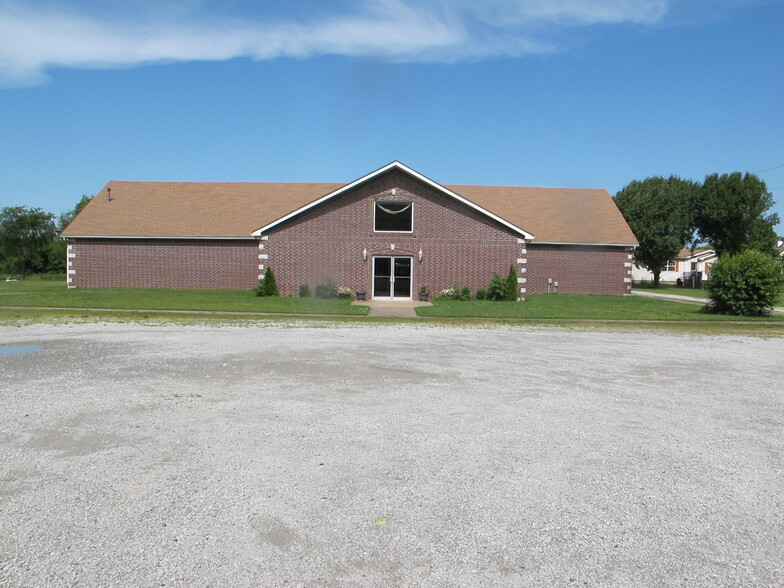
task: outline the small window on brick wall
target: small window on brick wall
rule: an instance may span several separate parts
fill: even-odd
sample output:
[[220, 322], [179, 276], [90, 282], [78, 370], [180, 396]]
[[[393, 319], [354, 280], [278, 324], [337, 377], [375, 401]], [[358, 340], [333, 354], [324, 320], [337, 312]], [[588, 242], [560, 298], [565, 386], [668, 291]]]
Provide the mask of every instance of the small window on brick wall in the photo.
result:
[[413, 232], [413, 203], [400, 201], [375, 201], [374, 222], [374, 230], [380, 232]]

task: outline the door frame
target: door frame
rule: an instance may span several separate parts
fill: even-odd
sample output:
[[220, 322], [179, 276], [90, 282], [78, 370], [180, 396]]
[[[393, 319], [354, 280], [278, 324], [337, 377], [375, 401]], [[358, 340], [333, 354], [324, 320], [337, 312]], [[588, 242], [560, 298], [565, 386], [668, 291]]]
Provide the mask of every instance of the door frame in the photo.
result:
[[[413, 300], [414, 268], [414, 257], [410, 255], [378, 255], [372, 257], [371, 266], [371, 299], [378, 300]], [[390, 259], [391, 272], [390, 281], [390, 296], [375, 296], [375, 281], [376, 259], [382, 258]], [[394, 281], [395, 273], [394, 275], [395, 261], [397, 258], [410, 260], [409, 292], [409, 296], [395, 296], [394, 289], [395, 288]]]

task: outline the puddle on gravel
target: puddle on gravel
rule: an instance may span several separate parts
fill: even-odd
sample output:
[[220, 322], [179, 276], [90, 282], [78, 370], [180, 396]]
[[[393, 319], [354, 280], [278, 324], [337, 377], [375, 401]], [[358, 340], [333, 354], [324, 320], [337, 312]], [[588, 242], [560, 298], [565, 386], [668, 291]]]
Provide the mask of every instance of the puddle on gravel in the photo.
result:
[[23, 354], [44, 351], [44, 346], [36, 344], [28, 344], [26, 345], [0, 345], [0, 357], [6, 357]]

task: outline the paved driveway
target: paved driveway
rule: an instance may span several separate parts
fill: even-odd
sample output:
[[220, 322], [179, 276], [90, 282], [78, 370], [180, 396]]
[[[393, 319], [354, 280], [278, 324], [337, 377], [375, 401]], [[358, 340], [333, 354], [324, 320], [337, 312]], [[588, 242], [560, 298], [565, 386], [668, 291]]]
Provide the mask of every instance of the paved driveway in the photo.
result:
[[117, 325], [0, 327], [0, 344], [41, 344], [45, 349], [0, 358], [0, 586], [431, 586], [586, 585], [768, 586], [784, 585], [784, 398], [784, 340], [537, 328], [459, 328], [422, 325], [383, 326], [268, 323], [257, 326], [224, 328]]

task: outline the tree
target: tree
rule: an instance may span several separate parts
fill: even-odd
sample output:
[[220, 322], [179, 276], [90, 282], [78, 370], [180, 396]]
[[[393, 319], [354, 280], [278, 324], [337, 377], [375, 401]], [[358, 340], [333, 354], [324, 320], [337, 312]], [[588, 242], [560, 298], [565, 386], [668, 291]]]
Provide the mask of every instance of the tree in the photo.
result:
[[699, 187], [698, 183], [673, 176], [666, 178], [658, 176], [639, 181], [633, 181], [616, 194], [615, 202], [637, 238], [639, 245], [635, 253], [636, 262], [648, 268], [653, 274], [654, 285], [658, 285], [662, 269], [669, 260], [673, 259], [692, 237], [694, 230], [692, 209]]
[[506, 299], [510, 301], [517, 301], [518, 297], [519, 297], [518, 290], [517, 273], [514, 265], [510, 265], [510, 267], [506, 281]]
[[83, 195], [79, 202], [75, 206], [72, 210], [61, 214], [58, 220], [58, 232], [62, 232], [67, 226], [84, 208], [92, 200], [93, 196]]
[[3, 208], [0, 212], [0, 252], [8, 265], [9, 262], [19, 268], [21, 274], [23, 278], [28, 266], [40, 253], [42, 249], [56, 238], [56, 230], [53, 214], [44, 212], [41, 208], [31, 208], [20, 206]]
[[711, 279], [706, 286], [712, 302], [710, 307], [713, 312], [747, 316], [768, 314], [784, 289], [784, 276], [781, 272], [781, 263], [769, 255], [753, 249], [748, 249], [736, 255], [725, 254], [711, 267]]
[[256, 295], [260, 297], [269, 296], [278, 296], [279, 294], [275, 276], [272, 268], [268, 267], [263, 277], [255, 288], [254, 291]]
[[776, 234], [773, 227], [780, 221], [777, 214], [764, 215], [774, 204], [772, 196], [768, 191], [765, 183], [754, 174], [737, 172], [723, 175], [714, 174], [707, 176], [699, 192], [695, 205], [695, 222], [701, 239], [709, 241], [719, 256], [724, 254], [735, 255], [746, 249], [754, 249], [767, 253], [772, 253], [776, 245]]

